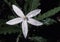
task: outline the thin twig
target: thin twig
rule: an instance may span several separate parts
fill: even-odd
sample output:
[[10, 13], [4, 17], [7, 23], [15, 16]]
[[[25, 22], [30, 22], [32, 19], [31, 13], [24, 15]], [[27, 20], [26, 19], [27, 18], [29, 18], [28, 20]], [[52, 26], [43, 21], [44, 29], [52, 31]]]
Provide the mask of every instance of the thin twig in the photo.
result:
[[19, 42], [19, 39], [21, 35], [21, 33], [20, 33], [17, 38], [16, 41], [17, 42]]

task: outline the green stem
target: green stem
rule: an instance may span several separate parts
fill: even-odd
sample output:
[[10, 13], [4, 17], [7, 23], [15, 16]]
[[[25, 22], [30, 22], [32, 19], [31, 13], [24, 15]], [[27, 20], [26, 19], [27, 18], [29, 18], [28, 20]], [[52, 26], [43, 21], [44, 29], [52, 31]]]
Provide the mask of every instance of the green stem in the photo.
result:
[[17, 38], [16, 41], [17, 42], [19, 42], [19, 38], [21, 37], [21, 33], [20, 33]]
[[[13, 11], [11, 7], [12, 7], [11, 3], [10, 3], [6, 0], [3, 1], [8, 5], [14, 16], [15, 17], [17, 17]], [[18, 5], [16, 2], [14, 3], [17, 5]], [[18, 25], [15, 26], [20, 27]]]
[[[6, 0], [3, 1], [8, 5], [12, 12], [15, 17], [17, 17], [11, 8], [12, 7], [11, 4], [12, 3], [10, 3]], [[17, 3], [14, 4], [19, 5]]]

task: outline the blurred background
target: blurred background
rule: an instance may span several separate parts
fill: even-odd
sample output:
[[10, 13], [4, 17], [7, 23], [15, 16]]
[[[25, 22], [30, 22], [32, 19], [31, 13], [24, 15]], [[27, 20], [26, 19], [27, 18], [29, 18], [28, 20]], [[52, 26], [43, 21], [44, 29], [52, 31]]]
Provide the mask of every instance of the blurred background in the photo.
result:
[[[38, 28], [34, 26], [31, 26], [34, 28], [30, 29], [32, 28], [29, 28], [29, 36], [31, 37], [33, 36], [31, 35], [40, 37], [38, 40], [42, 40], [38, 42], [59, 42], [60, 42], [60, 12], [56, 14], [55, 15], [50, 17], [51, 18], [57, 21], [59, 23], [55, 23], [53, 24], [48, 26], [44, 25]], [[39, 8], [43, 11], [41, 11], [42, 15], [43, 13], [48, 11], [49, 10], [55, 8], [53, 7], [57, 7], [60, 6], [60, 0], [40, 0], [40, 4], [41, 3], [39, 7], [37, 8]], [[8, 4], [3, 0], [0, 0], [0, 19], [7, 20], [8, 20], [8, 16], [13, 14], [9, 7], [8, 8]], [[7, 33], [6, 35], [2, 34], [4, 33], [0, 34], [0, 42], [16, 42], [16, 39], [19, 33], [18, 31], [18, 33], [13, 33], [9, 34]], [[20, 38], [19, 42], [37, 42], [37, 41], [32, 40], [27, 38], [28, 39], [24, 39], [24, 37], [20, 37]], [[17, 2], [19, 6], [23, 8], [25, 6], [23, 6], [25, 2], [25, 0], [16, 0], [16, 2]], [[1, 25], [1, 27], [5, 27], [4, 25]], [[3, 22], [3, 23], [5, 22], [1, 21], [0, 22]], [[37, 37], [35, 38], [37, 39]], [[12, 1], [13, 0], [11, 0], [11, 1]], [[1, 24], [2, 23], [0, 23], [0, 24]], [[2, 28], [2, 29], [3, 29], [4, 28]]]

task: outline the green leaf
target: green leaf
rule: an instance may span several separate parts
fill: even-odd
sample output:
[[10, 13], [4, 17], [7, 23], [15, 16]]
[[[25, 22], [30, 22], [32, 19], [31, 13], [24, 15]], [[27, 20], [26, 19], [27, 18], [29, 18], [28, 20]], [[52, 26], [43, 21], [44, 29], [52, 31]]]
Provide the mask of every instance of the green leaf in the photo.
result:
[[52, 9], [41, 15], [39, 15], [37, 19], [40, 20], [42, 20], [48, 17], [50, 17], [54, 15], [60, 11], [60, 7], [55, 7], [57, 8]]
[[35, 42], [47, 42], [47, 38], [46, 40], [45, 38], [36, 36], [37, 37], [30, 37], [29, 39]]
[[57, 21], [54, 21], [56, 20], [49, 18], [45, 18], [47, 19], [42, 20], [44, 24], [48, 26], [49, 25], [54, 24], [52, 23], [57, 23]]
[[[7, 25], [5, 20], [0, 19], [0, 34], [7, 34], [8, 32], [8, 34], [21, 32], [21, 28], [19, 28], [16, 24], [15, 26], [11, 26]], [[2, 21], [2, 22], [1, 23], [1, 21]]]
[[29, 7], [30, 11], [31, 11], [37, 8], [40, 4], [39, 1], [41, 0], [31, 0], [30, 3], [30, 9]]
[[1, 25], [0, 30], [0, 34], [5, 34], [9, 33], [8, 34], [14, 33], [18, 32], [16, 33], [20, 32], [20, 28], [18, 28], [15, 26], [9, 26], [3, 25], [3, 28]]
[[16, 2], [16, 0], [11, 0], [13, 1], [9, 0], [4, 0], [5, 4], [6, 3], [11, 7], [12, 4], [18, 5]]
[[37, 8], [40, 4], [39, 1], [41, 0], [25, 0], [24, 10], [26, 14], [27, 13]]

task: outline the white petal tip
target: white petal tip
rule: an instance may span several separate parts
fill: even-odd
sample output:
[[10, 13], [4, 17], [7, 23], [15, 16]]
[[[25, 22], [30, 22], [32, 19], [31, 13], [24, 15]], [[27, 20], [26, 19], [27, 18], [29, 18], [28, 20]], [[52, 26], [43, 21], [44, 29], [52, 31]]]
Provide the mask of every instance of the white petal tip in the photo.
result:
[[40, 26], [44, 24], [42, 23], [41, 21], [40, 23], [35, 25], [36, 26]]
[[17, 7], [17, 6], [13, 4], [12, 7], [13, 9]]
[[6, 24], [10, 25], [14, 25], [8, 22], [6, 22]]
[[40, 12], [41, 12], [41, 9], [36, 9]]
[[41, 22], [39, 26], [43, 25], [43, 22], [42, 24]]
[[12, 7], [16, 6], [14, 5], [13, 3]]
[[27, 39], [27, 33], [23, 33], [25, 39], [26, 37]]
[[38, 25], [34, 25], [37, 26], [42, 26], [44, 24], [40, 24]]
[[5, 23], [8, 24], [8, 22]]
[[24, 36], [25, 40], [27, 37], [28, 36]]

